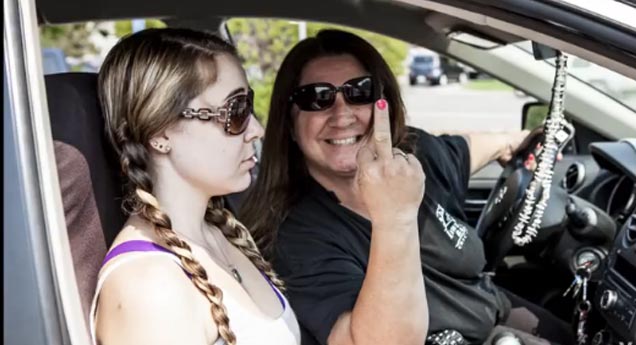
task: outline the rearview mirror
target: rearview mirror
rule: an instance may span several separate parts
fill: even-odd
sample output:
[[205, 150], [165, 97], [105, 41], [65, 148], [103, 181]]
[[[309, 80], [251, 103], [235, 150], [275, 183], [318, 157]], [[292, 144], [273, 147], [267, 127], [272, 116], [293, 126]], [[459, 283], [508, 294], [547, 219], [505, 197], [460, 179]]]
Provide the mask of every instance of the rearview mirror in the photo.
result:
[[521, 125], [522, 129], [526, 129], [531, 130], [543, 124], [548, 114], [549, 106], [543, 103], [539, 102], [528, 102], [523, 105], [522, 112], [522, 121]]

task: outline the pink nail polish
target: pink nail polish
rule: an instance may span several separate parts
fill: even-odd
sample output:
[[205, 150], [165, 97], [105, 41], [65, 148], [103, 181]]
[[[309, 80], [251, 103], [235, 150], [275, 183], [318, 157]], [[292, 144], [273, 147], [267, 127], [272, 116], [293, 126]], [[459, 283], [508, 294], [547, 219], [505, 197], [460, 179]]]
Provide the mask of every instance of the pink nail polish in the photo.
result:
[[381, 110], [384, 110], [386, 108], [387, 104], [387, 103], [384, 99], [380, 99], [376, 102], [376, 106]]

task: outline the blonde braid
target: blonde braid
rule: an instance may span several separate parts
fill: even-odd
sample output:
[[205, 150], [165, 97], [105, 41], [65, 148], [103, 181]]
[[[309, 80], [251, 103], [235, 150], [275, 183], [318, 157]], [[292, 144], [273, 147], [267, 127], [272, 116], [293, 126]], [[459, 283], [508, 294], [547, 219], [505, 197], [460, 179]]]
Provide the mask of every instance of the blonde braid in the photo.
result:
[[235, 218], [233, 214], [222, 206], [223, 204], [220, 198], [212, 198], [206, 211], [206, 221], [218, 227], [227, 239], [231, 243], [236, 247], [261, 271], [266, 275], [269, 279], [280, 291], [285, 292], [284, 282], [280, 279], [273, 269], [270, 263], [264, 259], [247, 228]]
[[223, 303], [223, 294], [220, 288], [209, 283], [207, 272], [193, 256], [190, 246], [178, 237], [172, 228], [171, 222], [168, 216], [160, 209], [158, 201], [151, 193], [152, 189], [152, 181], [146, 170], [148, 152], [144, 146], [126, 141], [124, 136], [120, 134], [122, 152], [121, 157], [122, 168], [130, 183], [130, 187], [134, 187], [134, 192], [129, 194], [128, 203], [138, 214], [153, 225], [156, 233], [174, 254], [178, 256], [185, 270], [191, 275], [191, 279], [195, 286], [204, 294], [211, 304], [211, 315], [218, 328], [219, 335], [229, 345], [236, 345], [236, 336], [231, 330], [226, 308]]

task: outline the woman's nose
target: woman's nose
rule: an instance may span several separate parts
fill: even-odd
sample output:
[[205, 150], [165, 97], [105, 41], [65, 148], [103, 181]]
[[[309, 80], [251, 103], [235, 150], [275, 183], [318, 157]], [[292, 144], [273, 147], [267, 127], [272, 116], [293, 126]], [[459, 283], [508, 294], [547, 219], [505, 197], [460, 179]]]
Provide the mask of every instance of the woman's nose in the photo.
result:
[[355, 122], [356, 120], [352, 107], [347, 102], [343, 94], [339, 92], [336, 94], [336, 98], [332, 107], [332, 112], [331, 121], [332, 125], [341, 127], [345, 127]]
[[246, 142], [250, 142], [263, 137], [264, 133], [264, 129], [260, 122], [254, 115], [250, 115], [248, 126], [246, 130], [245, 139]]

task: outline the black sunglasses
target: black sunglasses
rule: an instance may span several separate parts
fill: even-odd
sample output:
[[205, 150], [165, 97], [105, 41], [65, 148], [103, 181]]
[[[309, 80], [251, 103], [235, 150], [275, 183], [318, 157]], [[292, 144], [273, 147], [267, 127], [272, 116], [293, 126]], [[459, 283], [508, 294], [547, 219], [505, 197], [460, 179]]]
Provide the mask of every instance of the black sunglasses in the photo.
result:
[[379, 98], [378, 91], [380, 89], [373, 84], [376, 84], [371, 76], [365, 76], [352, 79], [345, 82], [342, 86], [338, 87], [326, 82], [309, 84], [297, 87], [292, 93], [289, 100], [297, 105], [302, 111], [321, 111], [330, 108], [335, 102], [337, 93], [341, 91], [346, 102], [353, 105], [360, 105], [373, 103]]
[[198, 118], [196, 119], [207, 121], [214, 117], [219, 123], [223, 123], [225, 132], [231, 135], [239, 135], [245, 131], [249, 122], [250, 118], [253, 113], [253, 101], [254, 95], [253, 90], [249, 89], [247, 94], [239, 94], [228, 99], [223, 106], [214, 109], [204, 108], [197, 109], [187, 108], [179, 115], [187, 119]]

